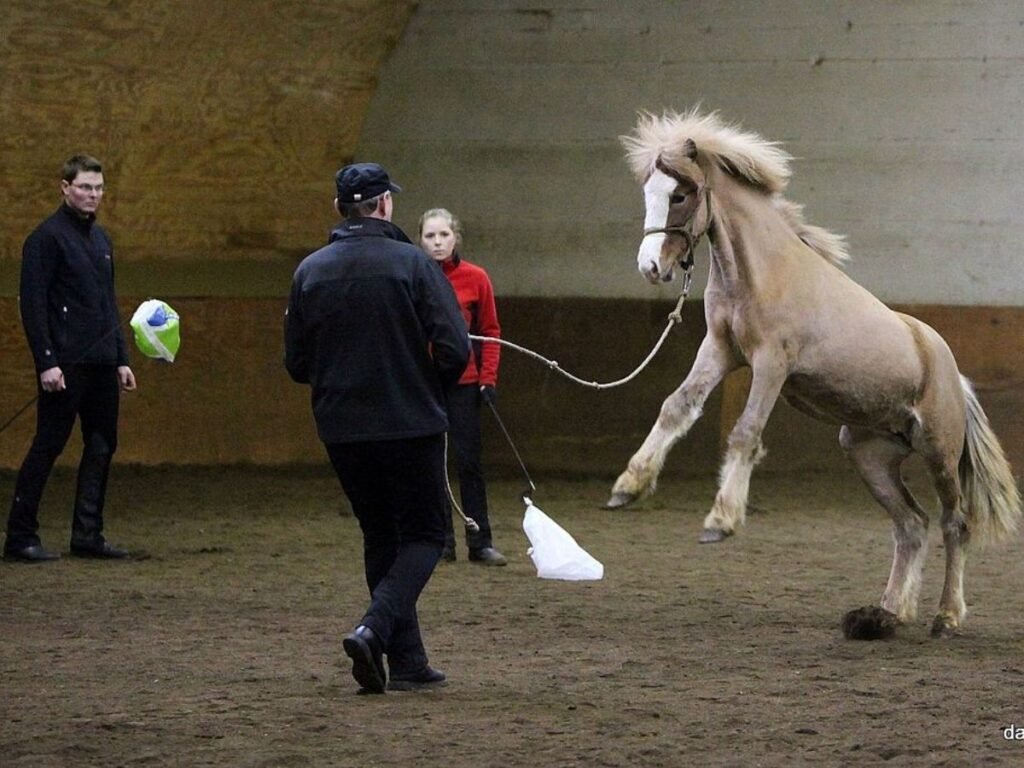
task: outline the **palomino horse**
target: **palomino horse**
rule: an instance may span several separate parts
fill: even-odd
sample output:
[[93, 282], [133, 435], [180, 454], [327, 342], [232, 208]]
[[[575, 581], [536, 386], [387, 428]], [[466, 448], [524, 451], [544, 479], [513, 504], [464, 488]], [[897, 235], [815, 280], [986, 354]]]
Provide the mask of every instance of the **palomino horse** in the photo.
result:
[[652, 283], [671, 280], [675, 266], [691, 259], [694, 245], [706, 234], [710, 245], [710, 275], [704, 296], [707, 331], [686, 380], [664, 402], [652, 430], [615, 483], [607, 507], [617, 508], [653, 491], [668, 451], [699, 418], [706, 399], [727, 373], [747, 365], [753, 373], [746, 405], [729, 437], [717, 494], [699, 539], [705, 543], [722, 541], [744, 522], [752, 469], [764, 454], [760, 436], [779, 396], [815, 418], [841, 425], [838, 440], [872, 494], [893, 519], [894, 558], [880, 607], [901, 622], [914, 618], [927, 546], [928, 516], [904, 484], [900, 464], [913, 452], [922, 456], [938, 493], [945, 553], [945, 581], [932, 635], [955, 634], [964, 618], [963, 573], [967, 546], [1002, 539], [1014, 531], [1022, 514], [1020, 496], [1007, 461], [969, 382], [961, 376], [948, 346], [935, 330], [914, 318], [892, 311], [838, 268], [847, 258], [843, 238], [803, 222], [802, 208], [781, 196], [790, 177], [790, 156], [773, 143], [693, 110], [687, 114], [642, 115], [633, 134], [622, 139], [631, 167], [642, 182], [646, 204], [645, 230], [638, 254], [638, 269]]

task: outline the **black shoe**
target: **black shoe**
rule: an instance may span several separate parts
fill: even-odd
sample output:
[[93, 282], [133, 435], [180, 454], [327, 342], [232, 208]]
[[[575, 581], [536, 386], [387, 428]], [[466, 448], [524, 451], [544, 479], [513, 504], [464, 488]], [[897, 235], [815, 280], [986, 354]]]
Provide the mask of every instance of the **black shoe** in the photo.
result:
[[342, 641], [345, 653], [353, 660], [352, 674], [354, 678], [367, 693], [384, 693], [387, 679], [386, 673], [383, 662], [383, 655], [379, 639], [372, 630], [364, 625], [360, 625]]
[[105, 541], [100, 544], [92, 546], [85, 546], [72, 544], [70, 548], [70, 554], [75, 557], [83, 558], [104, 559], [126, 559], [130, 557], [130, 553], [123, 549], [114, 546]]
[[43, 548], [41, 544], [37, 544], [14, 550], [4, 550], [3, 559], [10, 562], [37, 563], [59, 560], [61, 556], [57, 553], [51, 552]]
[[427, 665], [420, 671], [413, 673], [404, 673], [392, 674], [387, 686], [388, 690], [397, 691], [406, 691], [427, 690], [447, 685], [447, 680], [444, 673]]
[[492, 566], [505, 566], [507, 562], [506, 558], [498, 550], [493, 547], [484, 547], [469, 550], [469, 560], [483, 565]]
[[442, 551], [441, 560], [447, 562], [455, 562], [457, 558], [456, 552], [455, 548], [446, 545]]

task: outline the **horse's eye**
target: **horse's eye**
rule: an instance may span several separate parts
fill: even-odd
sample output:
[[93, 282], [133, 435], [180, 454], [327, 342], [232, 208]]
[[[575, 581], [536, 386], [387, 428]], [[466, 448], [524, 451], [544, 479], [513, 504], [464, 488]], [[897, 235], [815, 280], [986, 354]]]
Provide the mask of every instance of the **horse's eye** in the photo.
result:
[[682, 204], [686, 199], [686, 195], [681, 193], [673, 193], [670, 197], [670, 204], [675, 205]]

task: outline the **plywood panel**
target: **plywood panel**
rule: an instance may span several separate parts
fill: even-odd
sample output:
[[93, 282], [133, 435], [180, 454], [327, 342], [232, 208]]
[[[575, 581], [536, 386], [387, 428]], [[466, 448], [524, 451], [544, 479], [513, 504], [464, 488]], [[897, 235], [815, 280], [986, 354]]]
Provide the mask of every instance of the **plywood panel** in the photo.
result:
[[[1019, 353], [1024, 347], [1024, 309], [1002, 307], [957, 307], [930, 305], [909, 305], [896, 308], [920, 319], [935, 328], [947, 341], [963, 374], [972, 380], [979, 398], [1018, 476], [1024, 474], [1024, 360]], [[770, 455], [765, 465], [769, 470], [795, 466], [810, 469], [830, 469], [842, 460], [837, 441], [838, 427], [817, 423], [780, 402], [773, 414], [764, 437]], [[723, 385], [720, 443], [723, 447], [728, 434], [742, 410], [749, 387], [749, 373], [741, 370], [727, 378]]]
[[102, 215], [114, 233], [120, 260], [205, 261], [223, 259], [287, 260], [318, 245], [335, 217], [331, 210], [333, 171], [352, 158], [380, 64], [396, 43], [415, 4], [406, 0], [317, 2], [278, 0], [263, 2], [184, 0], [129, 0], [117, 3], [47, 0], [6, 2], [0, 22], [4, 78], [0, 79], [0, 153], [6, 182], [17, 194], [8, 195], [0, 241], [0, 260], [17, 261], [24, 236], [58, 203], [58, 178], [63, 159], [84, 150], [103, 160], [108, 191]]
[[[310, 413], [308, 387], [292, 384], [283, 368], [282, 324], [285, 298], [277, 299], [184, 299], [171, 302], [182, 318], [182, 347], [176, 363], [168, 364], [132, 356], [140, 390], [124, 397], [118, 461], [132, 463], [241, 463], [274, 464], [323, 461]], [[673, 333], [661, 354], [633, 385], [603, 393], [579, 388], [529, 358], [507, 352], [501, 370], [499, 406], [524, 456], [536, 470], [615, 473], [639, 442], [656, 415], [662, 398], [680, 382], [704, 330], [700, 306], [696, 303], [687, 310], [688, 323]], [[623, 377], [642, 360], [663, 330], [670, 306], [588, 300], [513, 299], [499, 301], [505, 336], [558, 360], [564, 368], [590, 380], [607, 381]], [[9, 363], [0, 370], [0, 414], [5, 418], [34, 395], [34, 376], [13, 299], [0, 299], [0, 353]], [[0, 467], [16, 467], [29, 444], [34, 427], [31, 411], [0, 435]], [[514, 468], [515, 459], [488, 417], [486, 421], [489, 466]], [[713, 449], [695, 460], [680, 454], [676, 471], [710, 471], [716, 461]], [[718, 422], [710, 420], [695, 430], [695, 443], [715, 443]], [[121, 315], [128, 319], [138, 300], [122, 299]], [[73, 443], [62, 463], [76, 462], [78, 448]]]
[[[182, 318], [182, 347], [174, 364], [148, 360], [135, 350], [131, 359], [140, 389], [123, 397], [118, 461], [147, 464], [174, 463], [278, 463], [313, 460], [319, 456], [305, 389], [292, 384], [283, 368], [282, 322], [286, 300], [176, 299], [171, 302]], [[9, 362], [0, 370], [0, 412], [5, 418], [34, 395], [34, 375], [13, 300], [0, 300], [0, 355]], [[0, 466], [16, 467], [28, 447], [34, 428], [33, 409], [0, 435]], [[128, 320], [138, 303], [138, 299], [121, 299], [121, 317]], [[77, 433], [63, 463], [77, 461]]]
[[[285, 298], [277, 299], [184, 299], [171, 302], [183, 318], [183, 346], [178, 360], [170, 365], [133, 356], [140, 390], [125, 397], [118, 462], [150, 464], [319, 463], [325, 459], [310, 416], [307, 387], [292, 384], [283, 368], [282, 324]], [[499, 383], [499, 409], [528, 467], [535, 471], [596, 474], [614, 479], [651, 428], [664, 398], [683, 382], [705, 330], [701, 302], [686, 304], [683, 324], [675, 329], [649, 368], [624, 387], [603, 391], [585, 389], [515, 351], [504, 351]], [[498, 297], [504, 337], [558, 361], [562, 367], [589, 381], [609, 382], [627, 375], [640, 363], [660, 335], [672, 303], [584, 299]], [[1015, 466], [1024, 468], [1024, 365], [1017, 351], [1024, 347], [1024, 309], [932, 307], [907, 307], [946, 335], [964, 373], [975, 381], [980, 397]], [[764, 436], [769, 454], [761, 470], [827, 470], [844, 464], [834, 426], [818, 424], [780, 403]], [[737, 373], [707, 403], [702, 419], [670, 455], [665, 471], [671, 475], [715, 472], [726, 437], [745, 399], [745, 378]], [[8, 363], [0, 369], [0, 415], [4, 420], [34, 395], [34, 379], [13, 300], [0, 299], [0, 356]], [[32, 436], [32, 411], [0, 435], [0, 467], [17, 467]], [[518, 473], [517, 461], [489, 416], [485, 412], [486, 465], [495, 472]], [[138, 299], [122, 300], [122, 317], [128, 318]], [[78, 435], [62, 462], [76, 461]]]

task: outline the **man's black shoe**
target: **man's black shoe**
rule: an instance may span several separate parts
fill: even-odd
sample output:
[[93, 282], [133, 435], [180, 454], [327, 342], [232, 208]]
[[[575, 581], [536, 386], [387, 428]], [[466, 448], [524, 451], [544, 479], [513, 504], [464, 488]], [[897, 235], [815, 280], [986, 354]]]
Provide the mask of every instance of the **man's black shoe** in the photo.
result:
[[130, 557], [130, 553], [123, 549], [114, 546], [105, 541], [102, 544], [94, 546], [84, 546], [72, 544], [70, 548], [70, 554], [75, 557], [83, 558], [106, 559], [126, 559]]
[[367, 693], [385, 693], [387, 677], [383, 662], [383, 654], [380, 641], [372, 630], [364, 625], [360, 625], [350, 634], [343, 639], [343, 647], [346, 654], [351, 658], [353, 663], [352, 674], [354, 678]]
[[427, 665], [420, 671], [413, 673], [393, 673], [387, 685], [388, 690], [397, 691], [406, 691], [427, 690], [445, 686], [447, 682], [445, 674]]
[[3, 556], [4, 560], [12, 562], [35, 563], [53, 561], [60, 559], [60, 555], [45, 549], [42, 545], [38, 544], [14, 550], [5, 550]]
[[454, 546], [450, 547], [446, 545], [445, 546], [442, 551], [441, 560], [445, 562], [452, 562], [456, 561], [457, 557], [456, 551]]
[[496, 549], [492, 547], [483, 547], [485, 548], [469, 549], [469, 560], [483, 565], [494, 566], [505, 566], [507, 562], [506, 558]]

